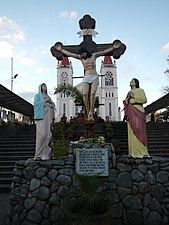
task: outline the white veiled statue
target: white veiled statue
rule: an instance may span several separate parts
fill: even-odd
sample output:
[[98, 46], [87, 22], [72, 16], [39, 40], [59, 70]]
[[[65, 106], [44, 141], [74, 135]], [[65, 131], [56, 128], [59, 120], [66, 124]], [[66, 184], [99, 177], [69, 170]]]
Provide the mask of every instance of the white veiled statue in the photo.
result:
[[39, 85], [39, 90], [38, 94], [35, 95], [34, 100], [34, 118], [36, 122], [36, 149], [35, 153], [34, 160], [46, 160], [50, 159], [52, 154], [51, 150], [52, 150], [50, 146], [52, 142], [52, 136], [51, 127], [54, 120], [55, 114], [54, 115], [55, 105], [47, 93], [47, 87], [45, 83]]

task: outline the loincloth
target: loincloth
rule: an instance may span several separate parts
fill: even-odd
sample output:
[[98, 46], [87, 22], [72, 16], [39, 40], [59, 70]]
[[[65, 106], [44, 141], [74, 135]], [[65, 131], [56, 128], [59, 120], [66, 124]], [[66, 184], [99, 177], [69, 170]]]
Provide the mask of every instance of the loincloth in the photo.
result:
[[99, 84], [99, 75], [97, 74], [93, 74], [95, 75], [84, 75], [83, 82], [86, 83], [94, 83], [92, 82], [96, 80], [98, 86]]

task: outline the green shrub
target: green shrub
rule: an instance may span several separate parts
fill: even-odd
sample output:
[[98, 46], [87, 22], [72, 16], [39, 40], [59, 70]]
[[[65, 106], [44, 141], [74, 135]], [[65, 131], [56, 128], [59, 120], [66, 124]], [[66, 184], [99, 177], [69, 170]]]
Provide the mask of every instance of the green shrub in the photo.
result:
[[69, 141], [64, 139], [60, 140], [54, 140], [53, 147], [53, 156], [56, 157], [64, 156], [68, 154], [68, 147]]

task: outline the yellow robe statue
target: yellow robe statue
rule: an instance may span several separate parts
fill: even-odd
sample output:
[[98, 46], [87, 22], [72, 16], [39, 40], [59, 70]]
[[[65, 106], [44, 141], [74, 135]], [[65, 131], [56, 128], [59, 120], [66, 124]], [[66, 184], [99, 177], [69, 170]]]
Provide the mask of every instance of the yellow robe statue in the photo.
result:
[[127, 94], [132, 96], [134, 97], [128, 98], [128, 104], [125, 105], [125, 111], [127, 120], [128, 134], [128, 152], [129, 156], [131, 156], [135, 158], [142, 158], [145, 156], [149, 157], [149, 156], [147, 148], [147, 140], [146, 125], [145, 112], [142, 104], [147, 102], [147, 99], [144, 90], [140, 88], [134, 88]]

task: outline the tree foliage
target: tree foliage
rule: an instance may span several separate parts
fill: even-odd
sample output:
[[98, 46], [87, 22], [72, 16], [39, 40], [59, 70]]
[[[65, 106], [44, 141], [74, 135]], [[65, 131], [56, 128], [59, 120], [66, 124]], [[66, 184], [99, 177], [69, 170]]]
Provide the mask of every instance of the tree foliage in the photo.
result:
[[[163, 87], [162, 88], [162, 92], [165, 94], [169, 93], [169, 86], [168, 85]], [[165, 69], [164, 73], [169, 79], [169, 68], [166, 68], [166, 71]], [[169, 65], [169, 57], [168, 55], [166, 60]]]
[[[169, 68], [168, 68], [164, 71], [165, 75], [169, 76]], [[168, 65], [169, 63], [169, 57], [168, 55], [167, 60], [166, 58]]]
[[[69, 84], [61, 84], [56, 88], [55, 89], [54, 95], [55, 94], [60, 93], [64, 93], [68, 96], [66, 97], [70, 97], [74, 98], [75, 105], [76, 104], [83, 106], [84, 106], [83, 95], [77, 88], [78, 87], [73, 86]], [[98, 108], [99, 106], [99, 98], [100, 97], [96, 96], [95, 101], [95, 108]]]
[[163, 94], [168, 94], [169, 92], [169, 86], [164, 86], [164, 88], [163, 86], [161, 90]]
[[69, 84], [61, 84], [56, 88], [55, 89], [54, 95], [55, 94], [60, 93], [64, 93], [69, 97], [70, 97], [74, 98], [75, 104], [77, 103], [83, 105], [84, 105], [83, 98], [83, 97], [82, 93], [77, 89], [78, 88]]

